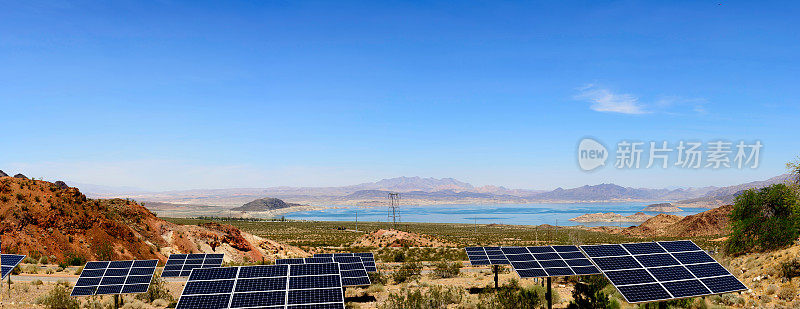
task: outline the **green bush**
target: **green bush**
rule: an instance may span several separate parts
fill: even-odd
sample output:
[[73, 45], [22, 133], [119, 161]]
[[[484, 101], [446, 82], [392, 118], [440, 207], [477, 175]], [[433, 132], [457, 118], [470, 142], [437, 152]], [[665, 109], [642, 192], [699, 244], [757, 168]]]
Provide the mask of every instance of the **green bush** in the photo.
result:
[[48, 308], [57, 309], [78, 309], [80, 305], [77, 299], [70, 297], [68, 288], [62, 284], [58, 284], [47, 294], [37, 299], [36, 303], [44, 306]]
[[65, 268], [68, 266], [80, 266], [85, 264], [86, 263], [86, 259], [84, 257], [77, 255], [73, 253], [68, 253], [65, 258], [63, 262], [59, 265]]
[[446, 308], [451, 304], [458, 304], [462, 302], [465, 292], [457, 287], [439, 286], [432, 286], [424, 290], [420, 289], [407, 289], [403, 292], [390, 294], [387, 300], [378, 307], [382, 309], [442, 309]]
[[[491, 293], [485, 293], [481, 295], [481, 302], [476, 306], [480, 309], [530, 309], [539, 308], [546, 304], [546, 292], [543, 287], [536, 285], [529, 287], [520, 287], [518, 281], [514, 279], [495, 290], [491, 288], [486, 288]], [[558, 294], [553, 290], [553, 303], [558, 303]]]
[[781, 273], [782, 277], [789, 279], [800, 276], [800, 260], [796, 259], [791, 260], [783, 262], [780, 265]]
[[455, 262], [449, 263], [445, 261], [435, 263], [435, 268], [432, 274], [433, 277], [438, 278], [450, 278], [457, 277], [460, 273], [462, 265], [460, 262]]
[[581, 281], [576, 283], [572, 293], [573, 301], [571, 301], [567, 308], [573, 309], [584, 308], [604, 308], [615, 309], [620, 308], [620, 304], [604, 293], [603, 290], [610, 282], [603, 276], [597, 275], [581, 277]]
[[398, 284], [415, 279], [419, 277], [421, 273], [422, 267], [421, 263], [415, 262], [410, 262], [406, 263], [403, 263], [401, 267], [391, 275], [394, 282]]
[[151, 303], [156, 300], [160, 299], [164, 300], [169, 303], [175, 300], [170, 291], [165, 287], [165, 282], [159, 275], [154, 275], [151, 280], [151, 282], [147, 293], [137, 294], [135, 298], [146, 302]]
[[387, 276], [384, 275], [380, 272], [377, 272], [373, 273], [368, 273], [368, 275], [372, 284], [377, 284], [386, 285], [388, 280]]
[[792, 244], [800, 234], [800, 208], [797, 197], [786, 184], [777, 184], [758, 190], [750, 189], [737, 196], [733, 210], [730, 216], [731, 220], [732, 233], [725, 245], [726, 252], [733, 255], [737, 255], [752, 252], [775, 250]]

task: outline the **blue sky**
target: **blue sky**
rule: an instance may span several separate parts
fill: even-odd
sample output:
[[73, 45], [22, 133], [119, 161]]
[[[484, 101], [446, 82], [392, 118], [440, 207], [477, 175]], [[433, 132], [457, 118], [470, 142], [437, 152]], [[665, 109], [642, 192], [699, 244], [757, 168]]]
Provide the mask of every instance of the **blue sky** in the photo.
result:
[[[543, 189], [609, 182], [640, 187], [727, 185], [783, 174], [785, 163], [800, 154], [800, 103], [800, 36], [799, 3], [713, 1], [445, 2], [327, 2], [81, 1], [0, 2], [0, 105], [3, 117], [0, 169], [40, 178], [156, 190], [200, 188], [343, 185], [399, 176], [454, 177], [474, 184]], [[617, 170], [608, 166], [588, 174], [579, 170], [575, 150], [581, 137], [594, 137], [613, 149], [618, 141], [741, 140], [762, 142], [761, 165], [756, 169], [697, 170], [665, 169]]]

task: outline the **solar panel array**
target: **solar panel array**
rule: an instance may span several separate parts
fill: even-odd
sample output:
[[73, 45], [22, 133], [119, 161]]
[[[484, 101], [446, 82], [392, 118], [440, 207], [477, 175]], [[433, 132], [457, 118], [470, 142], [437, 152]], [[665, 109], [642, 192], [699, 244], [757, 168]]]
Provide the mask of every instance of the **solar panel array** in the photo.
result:
[[195, 269], [189, 278], [175, 309], [191, 309], [246, 308], [295, 309], [318, 308], [322, 309], [333, 308], [344, 309], [344, 298], [339, 267], [339, 263], [322, 263], [320, 264], [287, 264]]
[[503, 253], [500, 247], [466, 247], [465, 249], [472, 266], [485, 265], [506, 265], [510, 264], [508, 260]]
[[281, 265], [305, 264], [307, 264], [334, 263], [333, 257], [311, 257], [309, 258], [300, 258], [278, 259], [276, 260], [276, 264]]
[[601, 245], [585, 245], [579, 247], [583, 251], [621, 293], [629, 303], [657, 301], [747, 290], [746, 286], [689, 239], [681, 241], [670, 241]]
[[514, 269], [521, 278], [547, 277], [600, 274], [600, 272], [584, 254], [575, 246], [538, 246], [534, 247], [501, 247], [502, 251]]
[[0, 279], [5, 278], [25, 257], [25, 255], [5, 254], [0, 254]]
[[96, 261], [88, 262], [84, 267], [79, 278], [72, 291], [70, 296], [84, 296], [110, 294], [142, 293], [147, 292], [158, 262], [157, 260], [129, 260], [127, 261]]
[[346, 256], [356, 256], [361, 257], [363, 263], [367, 272], [370, 273], [376, 273], [377, 271], [374, 254], [370, 252], [361, 252], [359, 253], [328, 253], [314, 254], [314, 257], [323, 257]]
[[171, 254], [162, 272], [161, 277], [188, 277], [191, 273], [192, 269], [199, 268], [203, 268], [220, 267], [223, 261], [223, 254]]
[[276, 264], [281, 265], [315, 264], [324, 263], [330, 263], [335, 262], [340, 264], [342, 283], [343, 286], [357, 286], [370, 285], [371, 283], [364, 264], [361, 257], [345, 254], [333, 254], [330, 256], [317, 256], [310, 258], [280, 259], [276, 260]]

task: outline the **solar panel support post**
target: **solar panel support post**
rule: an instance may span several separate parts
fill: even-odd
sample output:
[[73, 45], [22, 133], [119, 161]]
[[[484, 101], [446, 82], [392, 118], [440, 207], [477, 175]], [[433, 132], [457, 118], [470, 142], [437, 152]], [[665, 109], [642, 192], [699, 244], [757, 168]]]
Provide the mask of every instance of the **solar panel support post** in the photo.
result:
[[552, 309], [552, 281], [551, 277], [547, 277], [547, 289], [546, 293], [547, 307], [548, 309]]
[[499, 274], [498, 276], [499, 270], [499, 265], [493, 265], [494, 278], [495, 288], [497, 290], [499, 286]]

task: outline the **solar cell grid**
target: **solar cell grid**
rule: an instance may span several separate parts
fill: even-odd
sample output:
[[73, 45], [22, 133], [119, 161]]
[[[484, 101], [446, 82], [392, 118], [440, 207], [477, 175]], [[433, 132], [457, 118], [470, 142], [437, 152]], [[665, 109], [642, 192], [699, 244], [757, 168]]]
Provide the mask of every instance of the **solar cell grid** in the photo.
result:
[[562, 276], [600, 274], [599, 270], [583, 255], [576, 246], [538, 246], [534, 247], [502, 247], [501, 249], [512, 266], [521, 278]]
[[0, 279], [5, 278], [25, 257], [25, 255], [5, 254], [0, 254]]
[[[199, 269], [193, 271], [180, 297], [176, 309], [212, 308], [333, 308], [344, 309], [344, 299], [338, 263], [323, 264], [268, 265]], [[227, 278], [232, 273], [233, 278]]]
[[193, 269], [204, 268], [221, 267], [223, 260], [223, 254], [215, 254], [196, 253], [192, 254], [171, 254], [162, 272], [161, 277], [188, 277], [191, 273]]
[[147, 292], [158, 262], [157, 260], [130, 260], [128, 261], [94, 261], [86, 264], [71, 293], [71, 296], [84, 296], [110, 294], [142, 293]]
[[616, 245], [597, 245], [579, 246], [601, 270], [604, 274], [630, 303], [657, 301], [687, 297], [692, 297], [729, 292], [747, 290], [745, 286], [710, 256], [690, 240], [635, 243]]

